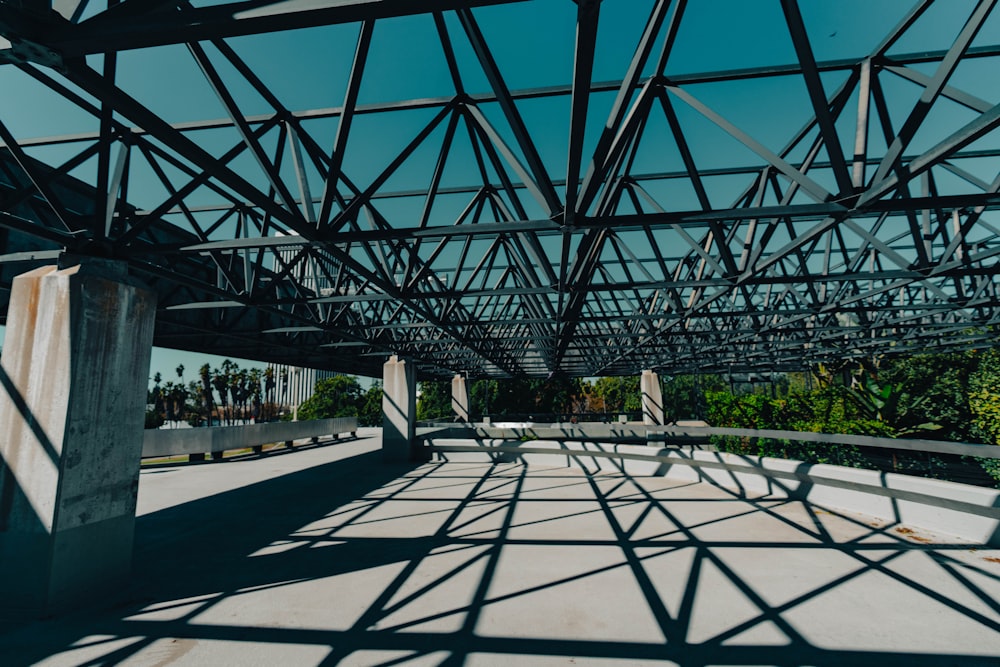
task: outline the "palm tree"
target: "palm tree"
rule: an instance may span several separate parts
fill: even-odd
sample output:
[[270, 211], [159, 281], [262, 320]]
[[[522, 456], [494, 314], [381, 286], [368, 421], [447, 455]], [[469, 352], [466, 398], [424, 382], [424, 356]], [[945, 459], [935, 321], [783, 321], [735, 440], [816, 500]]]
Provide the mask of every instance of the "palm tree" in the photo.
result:
[[249, 371], [249, 393], [252, 400], [252, 416], [255, 422], [261, 420], [262, 416], [262, 389], [261, 385], [262, 373], [258, 367]]
[[174, 404], [172, 399], [172, 395], [174, 388], [173, 382], [169, 381], [164, 386], [162, 392], [163, 402], [165, 410], [165, 418], [168, 423], [174, 421], [175, 417]]
[[287, 404], [287, 400], [289, 392], [289, 387], [288, 383], [289, 373], [287, 367], [282, 369], [280, 373], [280, 377], [282, 388], [282, 394], [281, 398], [283, 409]]
[[214, 371], [212, 377], [212, 384], [219, 396], [219, 403], [222, 413], [222, 418], [227, 425], [231, 419], [227, 409], [228, 403], [229, 369], [232, 366], [228, 359], [222, 363], [222, 368]]
[[202, 385], [199, 381], [193, 380], [187, 384], [188, 392], [188, 396], [193, 398], [196, 402], [193, 410], [189, 413], [188, 422], [191, 426], [201, 426], [203, 417], [199, 406], [204, 406], [204, 398]]
[[162, 415], [164, 411], [163, 394], [159, 383], [162, 381], [162, 375], [158, 372], [153, 375], [154, 388], [150, 391], [149, 402], [153, 404], [153, 409], [157, 414]]
[[274, 417], [273, 412], [275, 408], [275, 402], [276, 398], [275, 394], [276, 386], [274, 367], [268, 366], [264, 373], [264, 386], [265, 406], [267, 406], [268, 412], [265, 418], [268, 422]]
[[175, 427], [177, 426], [176, 422], [181, 420], [185, 417], [188, 394], [187, 388], [182, 381], [174, 384], [170, 396], [173, 409]]
[[229, 377], [229, 390], [231, 398], [234, 421], [238, 410], [240, 418], [245, 418], [245, 405], [243, 388], [244, 386], [244, 378], [246, 371], [238, 368], [238, 365], [234, 364], [233, 369]]
[[207, 420], [208, 426], [212, 426], [213, 399], [212, 392], [212, 372], [210, 366], [206, 363], [199, 368], [199, 372], [201, 383], [201, 389], [202, 409]]

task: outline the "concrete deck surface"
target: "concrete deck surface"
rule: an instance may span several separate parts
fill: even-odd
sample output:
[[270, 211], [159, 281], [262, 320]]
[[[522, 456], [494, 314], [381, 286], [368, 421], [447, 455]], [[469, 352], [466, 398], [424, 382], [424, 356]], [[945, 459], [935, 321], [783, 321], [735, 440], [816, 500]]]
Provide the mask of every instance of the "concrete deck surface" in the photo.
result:
[[0, 629], [0, 665], [859, 665], [1000, 665], [1000, 553], [790, 501], [742, 496], [732, 490], [659, 478], [604, 474], [589, 476], [574, 468], [452, 463], [394, 466], [380, 463], [378, 436], [255, 459], [144, 469], [141, 479], [133, 584], [79, 613]]

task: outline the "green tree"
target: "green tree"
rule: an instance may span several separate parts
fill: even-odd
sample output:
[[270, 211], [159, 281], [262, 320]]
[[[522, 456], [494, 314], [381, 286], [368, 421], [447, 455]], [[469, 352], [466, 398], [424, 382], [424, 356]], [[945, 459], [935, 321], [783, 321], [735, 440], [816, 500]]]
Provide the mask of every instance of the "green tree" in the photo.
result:
[[245, 392], [246, 378], [247, 370], [239, 368], [237, 364], [234, 364], [229, 377], [229, 382], [228, 389], [231, 399], [231, 404], [233, 415], [233, 421], [238, 418], [242, 419], [246, 418]]
[[1000, 445], [1000, 350], [993, 349], [979, 353], [976, 368], [969, 378], [969, 408], [977, 439], [989, 444]]
[[445, 380], [431, 380], [419, 382], [420, 394], [417, 403], [417, 420], [451, 421], [453, 414], [450, 382]]
[[641, 408], [640, 381], [639, 376], [626, 376], [622, 377], [600, 377], [593, 384], [593, 393], [602, 399], [604, 410], [611, 415], [624, 412], [639, 412]]
[[862, 379], [871, 398], [884, 403], [879, 409], [881, 418], [889, 424], [899, 436], [917, 435], [924, 437], [963, 441], [973, 439], [973, 417], [970, 406], [970, 377], [975, 370], [977, 358], [973, 352], [901, 356], [884, 359], [875, 367], [864, 372], [868, 377]]
[[247, 377], [248, 381], [247, 393], [251, 404], [251, 415], [255, 421], [260, 421], [263, 417], [263, 390], [262, 385], [263, 373], [258, 367], [250, 370]]
[[478, 417], [491, 415], [496, 408], [497, 384], [496, 380], [483, 379], [471, 382], [469, 386], [470, 396], [470, 409], [471, 417], [474, 421]]
[[231, 415], [228, 409], [228, 390], [230, 382], [230, 377], [234, 364], [229, 359], [225, 359], [222, 363], [221, 368], [214, 370], [211, 381], [214, 388], [218, 393], [219, 399], [218, 405], [221, 407], [222, 414], [221, 419], [227, 424], [231, 423]]
[[269, 365], [264, 372], [263, 380], [264, 396], [264, 413], [262, 417], [263, 421], [269, 421], [273, 419], [277, 411], [276, 400], [276, 380], [274, 368]]
[[[784, 398], [774, 398], [758, 393], [735, 395], [727, 391], [708, 392], [707, 397], [707, 420], [712, 426], [737, 428], [876, 435], [891, 435], [891, 430], [885, 423], [875, 420], [859, 418], [856, 405], [849, 397], [847, 387], [831, 386], [808, 393], [793, 393]], [[833, 446], [823, 445], [817, 446], [785, 440], [759, 439], [726, 436], [712, 439], [720, 450], [749, 455], [779, 457], [815, 463], [831, 463], [861, 467], [865, 464], [865, 457], [857, 447], [839, 445]]]
[[359, 423], [360, 426], [381, 426], [383, 418], [382, 404], [383, 392], [381, 384], [375, 382], [362, 396], [358, 411]]
[[181, 382], [167, 382], [164, 387], [163, 394], [165, 409], [165, 417], [167, 422], [176, 422], [186, 418], [188, 395], [188, 388]]
[[[973, 435], [986, 444], [1000, 445], [1000, 350], [992, 349], [978, 354], [976, 368], [969, 380], [969, 404], [973, 425]], [[980, 458], [979, 462], [983, 469], [1000, 485], [1000, 459]]]
[[164, 424], [164, 418], [162, 414], [152, 409], [145, 411], [144, 429], [157, 429]]
[[533, 385], [535, 397], [535, 412], [561, 416], [567, 415], [582, 411], [582, 407], [585, 402], [585, 389], [581, 379], [558, 375], [547, 379], [529, 381], [529, 385]]
[[535, 389], [528, 378], [510, 378], [496, 380], [492, 394], [490, 407], [492, 415], [529, 415], [537, 410]]
[[299, 406], [298, 413], [299, 419], [315, 419], [357, 416], [362, 393], [360, 385], [355, 377], [344, 375], [340, 375], [317, 381], [313, 395]]
[[213, 426], [213, 412], [214, 402], [212, 392], [212, 371], [210, 365], [206, 363], [199, 368], [200, 392], [202, 415], [207, 421], [208, 426]]
[[160, 385], [162, 378], [161, 373], [157, 372], [153, 377], [154, 387], [148, 392], [147, 399], [147, 403], [152, 405], [152, 411], [156, 414], [162, 417], [165, 411], [165, 407], [163, 399], [163, 391]]
[[[578, 412], [585, 399], [585, 391], [581, 379], [556, 376], [546, 379], [524, 378], [511, 378], [492, 381], [486, 386], [489, 396], [489, 411], [494, 415], [506, 415], [536, 417], [562, 416]], [[473, 398], [474, 413], [478, 410], [481, 403]]]
[[662, 383], [662, 393], [665, 415], [668, 420], [693, 419], [705, 419], [707, 408], [707, 393], [715, 391], [722, 391], [727, 388], [727, 384], [723, 377], [713, 375], [683, 374], [667, 378]]
[[190, 426], [195, 427], [203, 426], [205, 419], [203, 411], [204, 400], [202, 395], [203, 389], [200, 381], [194, 380], [190, 380], [187, 385], [188, 391], [188, 398], [185, 410], [185, 419]]

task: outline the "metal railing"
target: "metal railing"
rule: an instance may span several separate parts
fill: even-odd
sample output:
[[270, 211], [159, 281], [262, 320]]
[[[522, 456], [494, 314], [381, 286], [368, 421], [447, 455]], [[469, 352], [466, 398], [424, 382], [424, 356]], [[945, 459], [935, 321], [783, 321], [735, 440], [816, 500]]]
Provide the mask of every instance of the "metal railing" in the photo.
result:
[[433, 433], [433, 438], [465, 438], [526, 441], [548, 440], [650, 445], [660, 447], [695, 447], [755, 456], [798, 460], [942, 479], [982, 486], [996, 486], [1000, 469], [1000, 446], [921, 439], [906, 439], [847, 434], [834, 434], [766, 429], [751, 429], [671, 425], [615, 424], [583, 423], [502, 427], [491, 425], [448, 426]]
[[437, 424], [443, 429], [452, 429], [466, 437], [483, 437], [503, 439], [551, 439], [629, 441], [640, 440], [653, 444], [697, 444], [710, 443], [713, 436], [739, 437], [757, 439], [785, 440], [823, 444], [834, 444], [969, 456], [1000, 459], [1000, 446], [921, 439], [908, 439], [846, 434], [833, 434], [783, 430], [661, 425], [580, 423], [569, 425], [548, 425], [540, 424], [522, 427], [505, 427], [489, 425], [471, 425]]

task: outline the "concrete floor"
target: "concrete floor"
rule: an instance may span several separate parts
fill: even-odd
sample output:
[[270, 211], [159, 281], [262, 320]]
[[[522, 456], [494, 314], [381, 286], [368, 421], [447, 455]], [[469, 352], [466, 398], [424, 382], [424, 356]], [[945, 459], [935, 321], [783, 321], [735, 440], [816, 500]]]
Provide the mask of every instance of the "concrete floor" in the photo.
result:
[[389, 466], [379, 462], [377, 436], [257, 459], [143, 469], [133, 584], [77, 614], [4, 628], [0, 637], [0, 665], [790, 665], [1000, 665], [1000, 553], [789, 501], [747, 497], [713, 486], [614, 474], [588, 476], [577, 469], [460, 463]]

